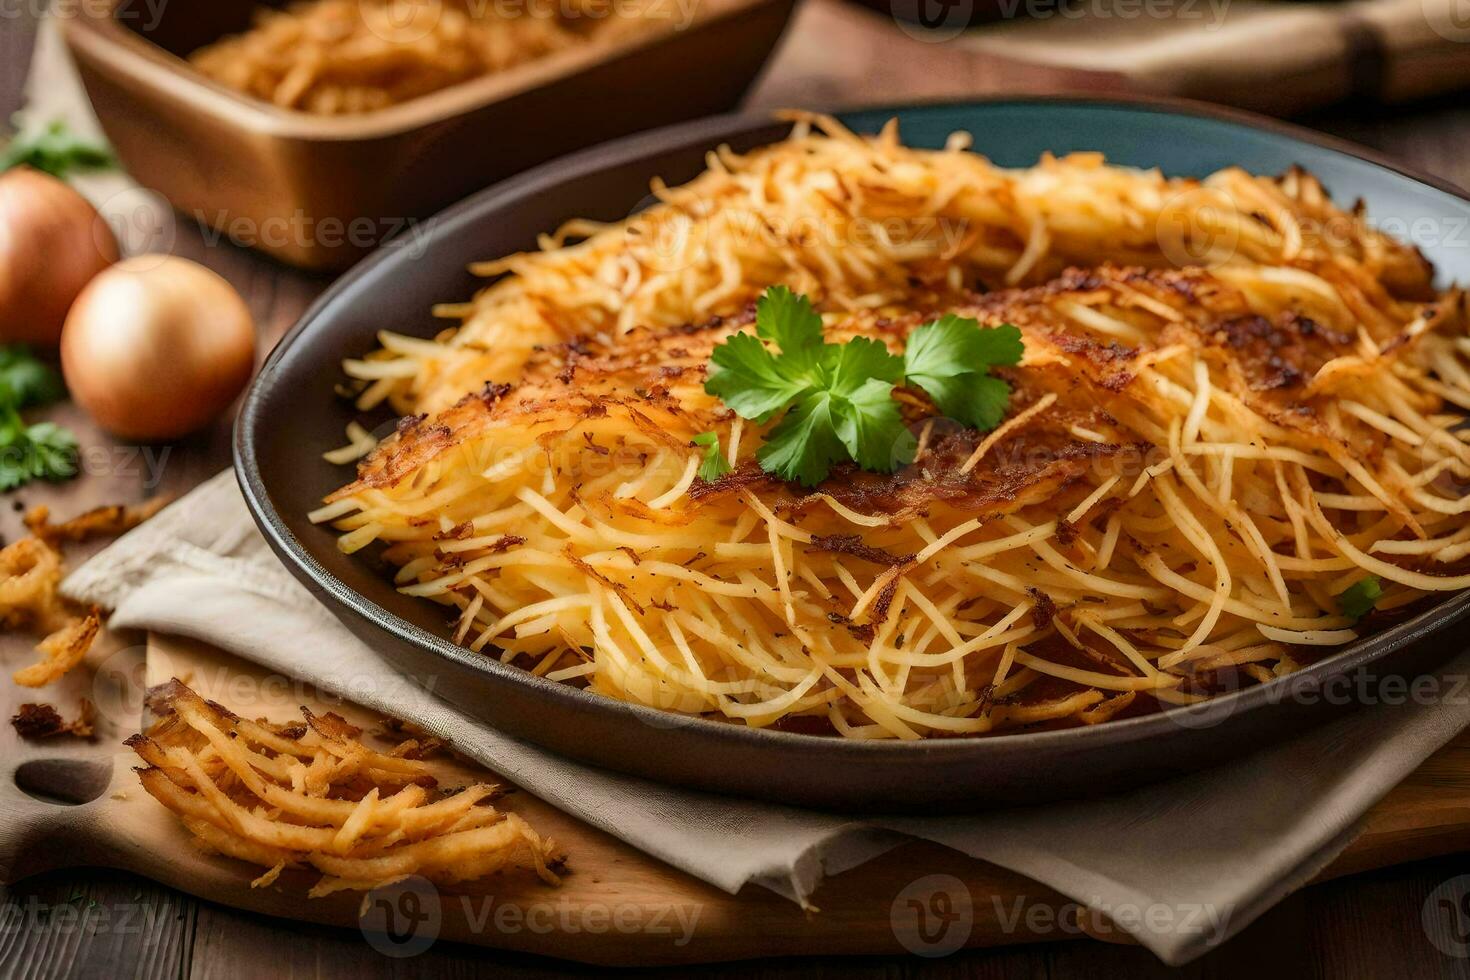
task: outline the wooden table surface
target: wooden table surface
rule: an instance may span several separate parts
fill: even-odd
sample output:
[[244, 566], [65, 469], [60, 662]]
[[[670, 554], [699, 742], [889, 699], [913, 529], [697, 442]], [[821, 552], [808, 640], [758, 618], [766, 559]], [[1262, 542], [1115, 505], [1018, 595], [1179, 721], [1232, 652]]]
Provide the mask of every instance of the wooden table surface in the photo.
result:
[[[0, 975], [129, 977], [452, 976], [491, 973], [505, 977], [536, 977], [583, 971], [558, 963], [441, 944], [412, 959], [388, 960], [368, 947], [359, 935], [262, 918], [190, 898], [137, 877], [88, 868], [0, 886]], [[1285, 901], [1225, 946], [1179, 972], [1191, 976], [1246, 976], [1252, 971], [1288, 971], [1300, 977], [1470, 976], [1470, 961], [1441, 954], [1420, 920], [1425, 900], [1440, 882], [1470, 872], [1470, 846], [1464, 855], [1352, 877], [1308, 888]], [[853, 105], [1007, 90], [1045, 90], [1066, 83], [1055, 75], [1003, 69], [942, 45], [920, 45], [883, 18], [827, 0], [807, 0], [780, 51], [750, 97], [750, 106]], [[958, 954], [941, 960], [768, 960], [713, 968], [714, 975], [888, 977], [1095, 977], [1173, 975], [1142, 949], [1077, 940]], [[77, 430], [83, 445], [108, 447], [114, 462], [62, 487], [27, 488], [0, 503], [0, 535], [12, 540], [19, 532], [19, 504], [47, 503], [62, 517], [99, 503], [136, 500], [158, 492], [179, 493], [228, 465], [228, 424], [169, 447], [148, 447], [151, 457], [110, 441], [73, 408], [64, 405], [55, 416]], [[1358, 104], [1344, 105], [1298, 121], [1373, 147], [1454, 182], [1470, 187], [1470, 103], [1462, 95], [1431, 104], [1386, 108]], [[181, 227], [175, 250], [218, 270], [242, 292], [258, 320], [261, 357], [329, 280], [302, 275], [227, 244], [208, 245], [195, 230]], [[0, 119], [19, 107], [33, 36], [27, 3], [0, 9]]]

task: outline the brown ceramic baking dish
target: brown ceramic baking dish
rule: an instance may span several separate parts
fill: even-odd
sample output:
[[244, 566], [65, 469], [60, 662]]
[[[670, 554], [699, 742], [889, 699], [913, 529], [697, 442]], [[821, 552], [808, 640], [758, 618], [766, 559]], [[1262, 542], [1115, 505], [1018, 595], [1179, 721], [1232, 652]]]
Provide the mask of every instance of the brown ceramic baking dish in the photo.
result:
[[698, 0], [692, 6], [669, 1], [670, 16], [634, 37], [595, 42], [362, 116], [327, 117], [286, 110], [238, 94], [198, 74], [185, 59], [190, 51], [249, 24], [255, 0], [227, 0], [145, 7], [130, 0], [64, 0], [63, 34], [108, 137], [128, 172], [183, 213], [293, 265], [324, 270], [345, 268], [389, 235], [412, 231], [413, 222], [481, 187], [558, 155], [617, 136], [732, 108], [755, 78], [788, 21], [795, 0]]

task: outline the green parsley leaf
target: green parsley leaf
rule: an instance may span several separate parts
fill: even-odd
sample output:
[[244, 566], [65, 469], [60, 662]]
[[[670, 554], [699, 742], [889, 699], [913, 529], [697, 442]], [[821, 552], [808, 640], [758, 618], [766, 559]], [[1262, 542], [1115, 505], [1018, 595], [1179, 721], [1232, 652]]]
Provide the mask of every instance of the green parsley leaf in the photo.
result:
[[916, 444], [903, 420], [898, 404], [892, 397], [893, 385], [873, 378], [849, 396], [832, 398], [837, 435], [853, 460], [865, 470], [886, 473], [891, 472], [898, 466], [912, 461]]
[[714, 349], [705, 386], [706, 391], [721, 398], [730, 409], [743, 418], [765, 422], [808, 390], [812, 384], [801, 372], [791, 372], [791, 366], [772, 354], [756, 336], [741, 333], [735, 335]]
[[828, 345], [836, 354], [831, 360], [829, 385], [834, 391], [845, 394], [855, 391], [871, 378], [886, 382], [891, 386], [902, 381], [904, 374], [904, 359], [890, 353], [882, 342], [868, 338], [859, 337], [841, 345]]
[[824, 346], [823, 323], [806, 296], [793, 293], [787, 286], [775, 286], [766, 290], [757, 303], [756, 328], [758, 336], [776, 344], [785, 355], [793, 355], [806, 348]]
[[904, 450], [912, 442], [892, 393], [895, 383], [902, 380], [903, 360], [889, 352], [882, 342], [866, 338], [857, 338], [840, 346], [831, 373], [830, 388], [837, 435], [853, 460], [866, 470], [890, 473], [898, 464], [912, 461], [912, 449]]
[[1339, 607], [1343, 615], [1355, 618], [1360, 618], [1372, 610], [1383, 593], [1380, 578], [1370, 575], [1353, 584], [1337, 597]]
[[[78, 471], [78, 443], [69, 431], [47, 421], [27, 427], [21, 424], [17, 427], [18, 415], [16, 421], [8, 420], [0, 428], [0, 491], [12, 490], [34, 479], [57, 481], [74, 476]], [[12, 408], [6, 414], [16, 414]]]
[[[834, 462], [853, 461], [868, 471], [889, 472], [913, 459], [916, 444], [891, 393], [897, 384], [909, 384], [923, 389], [945, 414], [981, 429], [995, 428], [1005, 413], [1011, 389], [1003, 380], [987, 375], [992, 364], [1018, 364], [1022, 353], [1021, 331], [1010, 325], [983, 329], [972, 319], [948, 315], [913, 332], [903, 358], [890, 353], [881, 341], [860, 337], [839, 345], [824, 341], [822, 320], [806, 297], [781, 286], [769, 288], [757, 303], [756, 334], [737, 333], [713, 350], [704, 389], [741, 417], [764, 423], [785, 412], [756, 456], [766, 472], [812, 487], [826, 478]], [[704, 464], [716, 467], [710, 452], [718, 456], [717, 439], [709, 432]]]
[[44, 127], [29, 131], [23, 130], [11, 138], [0, 150], [0, 173], [22, 164], [62, 179], [73, 172], [116, 168], [117, 162], [107, 147], [84, 140], [73, 134], [62, 120], [55, 120]]
[[54, 400], [64, 395], [64, 386], [54, 369], [34, 358], [23, 345], [0, 347], [0, 491], [12, 490], [34, 479], [60, 480], [75, 476], [78, 471], [78, 442], [71, 432], [51, 422], [27, 425], [21, 415], [20, 407]]
[[691, 441], [693, 445], [703, 449], [702, 459], [696, 474], [698, 478], [707, 482], [714, 482], [733, 470], [721, 451], [718, 434], [712, 431], [706, 431], [695, 436]]
[[78, 471], [78, 457], [79, 445], [74, 433], [51, 422], [42, 422], [27, 427], [26, 436], [32, 450], [32, 476], [50, 481], [59, 481], [75, 476]]
[[909, 383], [925, 391], [945, 415], [983, 431], [994, 428], [1003, 417], [1009, 397], [1009, 386], [999, 379], [987, 376], [991, 365], [1013, 365], [1019, 363], [1023, 350], [1020, 331], [1010, 324], [982, 329], [974, 319], [950, 314], [916, 329], [908, 338], [904, 358], [905, 374]]
[[45, 404], [59, 400], [65, 395], [65, 387], [59, 374], [54, 368], [34, 357], [25, 344], [0, 345], [0, 399], [21, 408]]
[[928, 378], [920, 385], [931, 398], [943, 414], [981, 431], [987, 431], [996, 427], [1004, 416], [1009, 403], [1010, 386], [1002, 380], [985, 374], [966, 374], [950, 378]]
[[757, 454], [757, 459], [765, 470], [785, 480], [795, 481], [807, 486], [815, 486], [826, 478], [831, 465], [847, 458], [846, 447], [837, 434], [832, 411], [832, 398], [826, 391], [817, 391], [806, 396], [789, 411], [771, 432]]

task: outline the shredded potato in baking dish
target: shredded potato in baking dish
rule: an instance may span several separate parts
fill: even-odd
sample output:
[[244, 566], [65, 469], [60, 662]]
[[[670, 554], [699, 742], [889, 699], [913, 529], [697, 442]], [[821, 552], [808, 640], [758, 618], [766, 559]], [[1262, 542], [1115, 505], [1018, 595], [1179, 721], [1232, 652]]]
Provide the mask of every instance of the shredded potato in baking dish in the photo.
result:
[[321, 114], [359, 113], [384, 108], [466, 81], [505, 70], [587, 42], [594, 37], [616, 36], [639, 27], [638, 5], [620, 4], [615, 11], [601, 11], [590, 3], [585, 5], [494, 4], [472, 0], [305, 0], [281, 9], [261, 7], [250, 30], [221, 39], [192, 53], [189, 60], [207, 76], [238, 91], [286, 108]]

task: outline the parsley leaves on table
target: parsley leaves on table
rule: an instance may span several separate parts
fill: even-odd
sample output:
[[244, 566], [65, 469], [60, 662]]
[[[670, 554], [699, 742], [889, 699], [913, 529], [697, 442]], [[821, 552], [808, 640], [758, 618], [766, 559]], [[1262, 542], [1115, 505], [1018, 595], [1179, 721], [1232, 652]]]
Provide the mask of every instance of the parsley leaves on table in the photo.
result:
[[1355, 618], [1360, 618], [1372, 610], [1383, 593], [1381, 581], [1377, 576], [1370, 575], [1361, 579], [1337, 596], [1338, 605], [1343, 615]]
[[71, 432], [51, 422], [42, 422], [28, 425], [21, 416], [21, 408], [46, 404], [64, 397], [64, 385], [54, 368], [35, 358], [25, 345], [0, 346], [0, 492], [12, 490], [34, 479], [57, 481], [75, 476], [78, 471], [78, 442]]
[[27, 425], [13, 406], [0, 406], [0, 491], [11, 491], [35, 479], [58, 481], [75, 476], [78, 471], [78, 444], [74, 435], [68, 430], [49, 422]]
[[54, 120], [46, 126], [32, 130], [22, 130], [14, 135], [0, 149], [0, 173], [22, 164], [63, 179], [72, 172], [111, 169], [117, 165], [113, 154], [107, 147], [82, 139], [72, 132], [62, 120]]
[[65, 394], [65, 388], [59, 373], [51, 366], [35, 358], [25, 344], [0, 346], [0, 402], [13, 404], [17, 409], [46, 404], [61, 399]]
[[893, 355], [881, 341], [859, 337], [838, 345], [825, 342], [822, 321], [807, 298], [782, 286], [768, 288], [757, 304], [756, 334], [736, 334], [713, 350], [705, 389], [741, 417], [764, 423], [785, 412], [756, 455], [765, 471], [812, 487], [826, 478], [833, 464], [850, 460], [867, 470], [887, 472], [912, 460], [913, 445], [892, 392], [895, 386], [906, 383], [925, 391], [943, 413], [980, 430], [993, 428], [1002, 418], [1009, 396], [1009, 385], [987, 374], [992, 365], [1019, 363], [1022, 351], [1020, 332], [1012, 325], [982, 329], [974, 319], [947, 315], [912, 332], [904, 356]]
[[5, 413], [16, 417], [0, 421], [0, 467], [0, 491], [12, 490], [34, 479], [43, 479], [54, 482], [74, 477], [78, 471], [78, 442], [70, 431], [48, 421], [26, 426], [12, 408]]
[[732, 468], [720, 450], [718, 433], [707, 431], [699, 434], [693, 438], [692, 445], [702, 448], [702, 459], [696, 474], [698, 478], [707, 482], [714, 482], [730, 472]]

